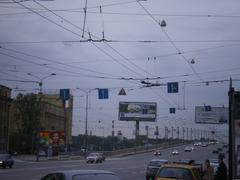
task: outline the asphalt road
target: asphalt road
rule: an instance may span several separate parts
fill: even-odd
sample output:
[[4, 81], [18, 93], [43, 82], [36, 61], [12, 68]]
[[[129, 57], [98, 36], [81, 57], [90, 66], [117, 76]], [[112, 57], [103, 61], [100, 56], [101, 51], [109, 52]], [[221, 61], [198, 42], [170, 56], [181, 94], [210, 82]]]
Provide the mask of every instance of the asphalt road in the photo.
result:
[[[82, 160], [52, 161], [33, 162], [25, 161], [16, 161], [13, 169], [0, 169], [0, 180], [38, 180], [46, 174], [50, 172], [61, 170], [87, 169], [97, 169], [108, 170], [114, 172], [123, 180], [145, 180], [145, 172], [147, 164], [150, 160], [155, 158], [166, 159], [174, 161], [188, 159], [193, 159], [197, 162], [202, 162], [206, 159], [217, 158], [218, 155], [211, 152], [218, 147], [222, 147], [222, 144], [218, 144], [216, 145], [211, 145], [207, 147], [197, 147], [195, 151], [191, 152], [184, 152], [185, 146], [181, 146], [162, 150], [161, 149], [162, 155], [158, 157], [155, 157], [152, 152], [142, 154], [134, 155], [118, 158], [109, 158], [101, 164], [86, 164], [86, 162]], [[181, 153], [177, 156], [174, 156], [170, 153], [176, 149]], [[223, 152], [226, 153], [226, 148], [223, 148]]]

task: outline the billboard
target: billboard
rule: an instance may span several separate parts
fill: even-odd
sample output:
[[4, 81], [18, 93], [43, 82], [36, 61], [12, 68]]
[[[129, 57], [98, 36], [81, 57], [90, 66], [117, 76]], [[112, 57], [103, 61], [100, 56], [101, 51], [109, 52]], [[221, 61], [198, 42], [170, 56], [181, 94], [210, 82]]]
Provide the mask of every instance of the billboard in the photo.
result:
[[60, 131], [41, 131], [40, 134], [40, 144], [43, 146], [59, 146], [64, 145], [64, 132]]
[[122, 121], [156, 121], [157, 113], [157, 103], [153, 102], [119, 102], [119, 120]]
[[229, 109], [224, 107], [220, 107], [202, 106], [196, 106], [195, 109], [195, 122], [198, 123], [215, 124], [217, 124], [228, 123], [229, 117], [228, 110]]

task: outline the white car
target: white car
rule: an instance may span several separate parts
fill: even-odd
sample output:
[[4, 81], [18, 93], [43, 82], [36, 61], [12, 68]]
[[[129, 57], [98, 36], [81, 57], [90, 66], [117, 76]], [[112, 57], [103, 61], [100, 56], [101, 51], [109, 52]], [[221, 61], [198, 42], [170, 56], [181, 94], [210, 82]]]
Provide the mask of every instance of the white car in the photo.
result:
[[184, 151], [187, 152], [191, 152], [192, 150], [192, 148], [188, 146], [186, 147], [185, 147]]
[[173, 152], [172, 150], [172, 155], [179, 155], [179, 151], [178, 150], [174, 150]]
[[102, 163], [103, 159], [101, 155], [99, 154], [101, 153], [90, 153], [86, 158], [86, 162], [89, 163], [89, 162], [92, 163]]

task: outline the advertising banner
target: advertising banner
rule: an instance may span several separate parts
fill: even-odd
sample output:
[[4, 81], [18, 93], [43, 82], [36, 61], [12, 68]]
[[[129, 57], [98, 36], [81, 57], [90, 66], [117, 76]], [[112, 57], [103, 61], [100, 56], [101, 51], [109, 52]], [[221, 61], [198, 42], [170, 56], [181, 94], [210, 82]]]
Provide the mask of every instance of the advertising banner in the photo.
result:
[[[54, 156], [54, 155], [58, 155], [59, 151], [64, 147], [64, 141], [65, 135], [63, 131], [41, 131], [40, 134], [40, 146], [43, 151], [45, 151], [46, 154], [50, 154]], [[49, 153], [50, 152], [52, 153]]]
[[153, 102], [119, 102], [119, 120], [122, 121], [156, 121], [157, 113], [157, 103]]
[[55, 146], [60, 145], [64, 145], [64, 132], [60, 131], [41, 131], [40, 134], [40, 144], [43, 146], [47, 146], [51, 145]]
[[203, 106], [196, 106], [195, 109], [195, 122], [198, 123], [215, 124], [219, 124], [228, 123], [229, 117], [229, 112], [228, 108], [223, 107], [219, 107]]

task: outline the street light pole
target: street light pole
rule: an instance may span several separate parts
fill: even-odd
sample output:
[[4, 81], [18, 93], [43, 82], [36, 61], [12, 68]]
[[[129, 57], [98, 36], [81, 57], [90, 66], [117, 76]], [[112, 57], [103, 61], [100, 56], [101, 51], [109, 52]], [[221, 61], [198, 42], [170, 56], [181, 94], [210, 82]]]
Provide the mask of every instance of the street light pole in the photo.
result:
[[[30, 73], [27, 73], [27, 75], [31, 76], [39, 80], [38, 82], [39, 88], [39, 93], [40, 97], [39, 95], [40, 111], [40, 115], [39, 119], [40, 119], [39, 123], [41, 124], [42, 110], [42, 90], [43, 80], [48, 78], [49, 77], [57, 75], [55, 73], [51, 73], [51, 74], [41, 78], [37, 76]], [[39, 135], [40, 131], [40, 125], [38, 125], [37, 128], [37, 141], [36, 152], [37, 150], [36, 155], [36, 161], [39, 161], [39, 145], [40, 135], [39, 137], [40, 133]]]
[[85, 124], [85, 147], [86, 151], [85, 151], [86, 153], [88, 146], [87, 148], [88, 144], [88, 141], [87, 143], [88, 139], [88, 93], [89, 93], [87, 90], [86, 95], [86, 109]]
[[98, 89], [96, 88], [87, 90], [86, 92], [85, 90], [78, 88], [76, 88], [76, 89], [81, 91], [85, 93], [86, 93], [86, 100], [85, 115], [85, 137], [84, 141], [85, 151], [85, 156], [86, 156], [88, 145], [88, 114], [89, 98], [89, 93], [91, 93], [91, 91]]

